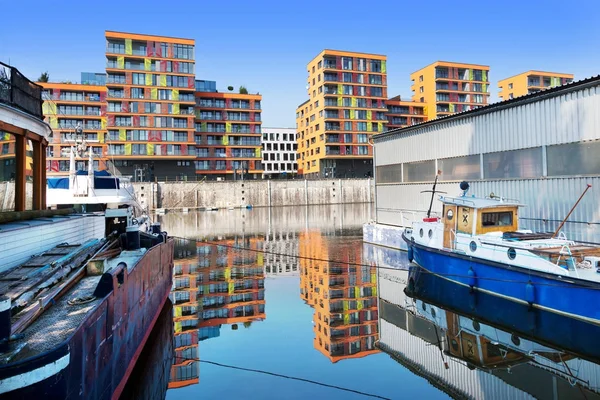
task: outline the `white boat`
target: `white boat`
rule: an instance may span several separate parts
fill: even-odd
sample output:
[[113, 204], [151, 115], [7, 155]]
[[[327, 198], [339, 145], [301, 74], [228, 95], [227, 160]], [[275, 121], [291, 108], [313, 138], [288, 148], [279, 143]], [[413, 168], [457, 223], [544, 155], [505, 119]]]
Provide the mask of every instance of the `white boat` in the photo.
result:
[[[115, 176], [106, 171], [94, 171], [92, 152], [88, 151], [88, 170], [76, 170], [75, 166], [76, 148], [72, 146], [70, 156], [70, 165], [68, 177], [53, 177], [47, 178], [47, 188], [46, 195], [48, 208], [73, 208], [82, 213], [103, 213], [107, 220], [107, 231], [117, 226], [110, 226], [117, 223], [122, 225], [133, 219], [142, 231], [150, 231], [150, 220], [146, 213], [138, 205], [131, 182], [127, 179]], [[109, 220], [114, 219], [114, 223]]]

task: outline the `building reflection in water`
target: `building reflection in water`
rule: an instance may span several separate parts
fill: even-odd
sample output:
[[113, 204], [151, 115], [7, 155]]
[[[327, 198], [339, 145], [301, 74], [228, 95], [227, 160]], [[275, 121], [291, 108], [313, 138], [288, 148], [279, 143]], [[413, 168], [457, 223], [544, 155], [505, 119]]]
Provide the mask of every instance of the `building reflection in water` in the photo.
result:
[[[353, 265], [362, 263], [362, 248], [353, 242], [335, 238], [323, 238], [321, 231], [307, 231], [299, 234], [300, 276], [300, 290], [301, 298], [314, 309], [313, 319], [315, 336], [314, 347], [327, 357], [333, 363], [345, 359], [362, 357], [379, 352], [375, 347], [378, 336], [378, 325], [376, 267]], [[319, 261], [334, 259], [336, 262]]]
[[174, 345], [176, 354], [171, 373], [169, 388], [177, 388], [199, 383], [199, 356], [198, 345], [200, 341], [219, 336], [222, 325], [231, 325], [231, 329], [236, 330], [241, 326], [248, 328], [254, 321], [265, 320], [264, 265], [264, 257], [261, 249], [263, 238], [234, 237], [229, 239], [198, 241], [181, 241], [176, 247], [173, 286], [171, 296], [174, 307]]
[[[600, 399], [600, 365], [587, 359], [578, 358], [565, 350], [540, 343], [532, 338], [527, 338], [510, 330], [485, 324], [480, 319], [470, 315], [454, 312], [418, 299], [408, 297], [403, 293], [407, 283], [409, 264], [406, 253], [364, 244], [367, 259], [385, 268], [378, 270], [379, 290], [379, 311], [380, 339], [378, 347], [414, 373], [423, 376], [436, 387], [453, 397], [462, 398], [499, 398], [522, 399], [541, 398]], [[447, 286], [442, 290], [450, 290]]]

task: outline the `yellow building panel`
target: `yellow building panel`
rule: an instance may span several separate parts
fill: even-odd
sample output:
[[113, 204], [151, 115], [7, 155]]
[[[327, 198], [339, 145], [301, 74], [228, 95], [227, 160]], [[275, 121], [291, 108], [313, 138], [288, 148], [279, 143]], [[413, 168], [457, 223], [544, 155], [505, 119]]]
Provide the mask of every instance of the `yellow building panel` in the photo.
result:
[[158, 89], [156, 88], [151, 88], [151, 99], [158, 99]]
[[132, 147], [130, 143], [126, 143], [124, 147], [125, 149], [125, 155], [131, 155], [132, 153]]
[[179, 100], [179, 90], [177, 89], [172, 89], [172, 100], [176, 101]]
[[125, 39], [125, 54], [130, 55], [132, 55], [132, 41], [130, 38], [126, 38], [128, 39]]
[[147, 155], [154, 155], [154, 144], [150, 143], [147, 143], [146, 147], [147, 153]]
[[152, 61], [152, 60], [148, 58], [144, 58], [144, 70], [147, 71], [151, 71]]
[[174, 103], [172, 106], [172, 113], [175, 115], [179, 115], [180, 113], [180, 104], [178, 103]]
[[167, 83], [167, 78], [165, 74], [161, 74], [160, 77], [159, 82], [159, 86], [166, 87]]
[[146, 73], [145, 76], [145, 82], [146, 86], [151, 86], [152, 84], [152, 74]]
[[126, 141], [126, 129], [122, 128], [120, 129], [119, 130], [119, 140], [122, 141]]
[[121, 56], [117, 57], [117, 68], [122, 69], [126, 68], [125, 67], [125, 60], [124, 56]]
[[261, 156], [261, 150], [260, 148], [256, 148], [255, 151], [255, 156], [256, 158], [260, 158]]

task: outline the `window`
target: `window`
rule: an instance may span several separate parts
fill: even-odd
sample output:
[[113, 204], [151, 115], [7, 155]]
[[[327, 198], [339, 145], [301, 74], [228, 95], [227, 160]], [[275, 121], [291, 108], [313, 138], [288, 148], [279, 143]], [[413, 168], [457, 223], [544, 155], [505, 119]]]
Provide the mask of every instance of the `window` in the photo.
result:
[[423, 75], [420, 75], [419, 78], [419, 82], [422, 82], [423, 80]]
[[343, 82], [352, 82], [352, 73], [345, 73], [347, 72], [343, 73]]
[[379, 60], [370, 60], [370, 64], [371, 66], [370, 71], [373, 72], [381, 72], [381, 61]]
[[508, 85], [508, 89], [513, 89], [513, 83], [509, 83]]
[[482, 227], [497, 226], [511, 226], [513, 219], [513, 213], [509, 211], [505, 212], [482, 212]]
[[382, 83], [382, 76], [380, 75], [369, 74], [369, 84], [376, 84], [381, 85]]
[[322, 61], [319, 61], [317, 66], [318, 66], [319, 69], [323, 68], [322, 67]]
[[422, 85], [419, 89], [419, 92], [422, 93], [424, 92], [424, 88]]
[[351, 57], [342, 57], [342, 69], [347, 70], [352, 70], [352, 61], [353, 61]]

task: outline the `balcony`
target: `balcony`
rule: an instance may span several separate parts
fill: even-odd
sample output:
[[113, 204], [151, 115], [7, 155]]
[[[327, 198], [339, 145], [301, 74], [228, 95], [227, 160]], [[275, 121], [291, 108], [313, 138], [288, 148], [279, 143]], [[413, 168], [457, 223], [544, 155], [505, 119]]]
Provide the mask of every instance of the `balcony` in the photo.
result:
[[326, 143], [339, 143], [340, 139], [341, 138], [337, 135], [327, 135], [326, 138]]
[[42, 87], [25, 78], [17, 69], [6, 64], [0, 62], [0, 102], [17, 108], [39, 119], [43, 119], [42, 106]]

